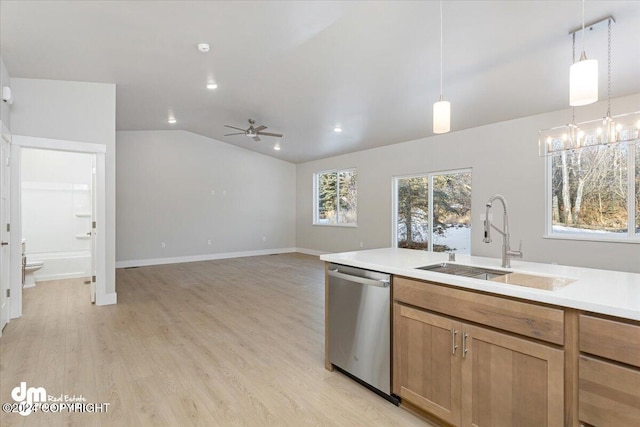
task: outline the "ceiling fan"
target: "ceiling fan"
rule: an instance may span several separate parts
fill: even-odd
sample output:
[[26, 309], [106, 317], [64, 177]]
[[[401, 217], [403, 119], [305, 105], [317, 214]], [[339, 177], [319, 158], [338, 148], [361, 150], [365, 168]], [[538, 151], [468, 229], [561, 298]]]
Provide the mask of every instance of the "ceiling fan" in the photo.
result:
[[257, 123], [252, 119], [248, 119], [250, 126], [246, 129], [244, 129], [228, 125], [223, 125], [226, 127], [238, 130], [243, 132], [231, 133], [223, 136], [241, 135], [242, 134], [248, 137], [252, 138], [256, 141], [260, 141], [259, 135], [260, 136], [282, 137], [282, 134], [271, 133], [267, 132], [263, 132], [267, 127], [263, 125], [256, 127], [253, 126]]

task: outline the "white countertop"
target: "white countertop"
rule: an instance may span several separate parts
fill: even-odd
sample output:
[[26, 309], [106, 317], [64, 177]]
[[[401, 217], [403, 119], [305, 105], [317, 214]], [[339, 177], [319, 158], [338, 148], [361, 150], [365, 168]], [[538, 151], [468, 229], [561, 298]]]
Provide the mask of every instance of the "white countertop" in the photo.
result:
[[[419, 279], [437, 282], [464, 288], [529, 300], [640, 321], [640, 274], [605, 270], [528, 262], [512, 259], [508, 271], [542, 276], [566, 278], [576, 280], [562, 288], [552, 291], [445, 274], [415, 269], [419, 267], [448, 261], [448, 254], [396, 248], [377, 249], [321, 255], [320, 260]], [[457, 254], [455, 263], [502, 270], [500, 259], [471, 256]]]

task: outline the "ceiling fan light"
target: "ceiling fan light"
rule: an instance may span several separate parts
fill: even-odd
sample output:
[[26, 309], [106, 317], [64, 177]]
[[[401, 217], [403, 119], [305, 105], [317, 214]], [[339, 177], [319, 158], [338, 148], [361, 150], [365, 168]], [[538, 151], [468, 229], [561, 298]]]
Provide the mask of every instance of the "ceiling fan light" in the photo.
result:
[[450, 102], [441, 100], [433, 104], [433, 133], [438, 134], [446, 133], [450, 131]]
[[587, 60], [583, 51], [580, 61], [579, 61], [570, 66], [570, 106], [584, 106], [598, 101], [598, 64], [596, 59]]

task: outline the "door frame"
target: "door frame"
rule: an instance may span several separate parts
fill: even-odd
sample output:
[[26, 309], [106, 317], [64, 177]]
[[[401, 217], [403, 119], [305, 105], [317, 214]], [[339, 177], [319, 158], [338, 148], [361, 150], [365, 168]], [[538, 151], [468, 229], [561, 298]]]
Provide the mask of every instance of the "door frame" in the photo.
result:
[[[9, 177], [9, 186], [5, 188], [8, 192], [7, 199], [10, 208], [6, 212], [9, 216], [5, 219], [0, 212], [0, 226], [4, 227], [4, 224], [11, 224], [11, 190], [10, 186], [12, 162], [11, 145], [11, 135], [9, 130], [0, 119], [0, 143], [7, 143], [8, 152], [7, 165], [0, 165], [0, 168], [8, 167]], [[11, 248], [12, 236], [11, 232], [7, 229], [8, 235], [9, 247], [6, 248], [8, 256], [8, 265], [3, 264], [3, 268], [8, 268], [9, 270], [7, 275], [9, 283], [7, 288], [0, 288], [0, 293], [5, 293], [5, 289], [11, 290], [11, 273], [12, 257]], [[6, 295], [6, 312], [0, 314], [0, 337], [2, 336], [2, 329], [11, 321], [11, 306], [12, 298]], [[6, 316], [6, 323], [3, 323], [5, 320], [4, 316]], [[5, 272], [0, 272], [0, 274], [5, 274]], [[5, 283], [0, 279], [0, 283]], [[5, 173], [2, 170], [0, 173]]]
[[[106, 165], [105, 160], [106, 146], [101, 144], [17, 135], [12, 135], [11, 151], [12, 164], [11, 173], [11, 189], [10, 193], [12, 222], [11, 231], [13, 236], [22, 236], [21, 212], [22, 208], [21, 155], [22, 148], [32, 148], [59, 151], [94, 154], [96, 161], [96, 192], [95, 196], [96, 204], [96, 226], [95, 233], [96, 244], [94, 256], [96, 264], [96, 305], [103, 305], [112, 303], [106, 293], [106, 184], [105, 175]], [[10, 318], [22, 317], [21, 245], [21, 239], [12, 238], [11, 243], [11, 293], [12, 299], [10, 308], [11, 312]]]

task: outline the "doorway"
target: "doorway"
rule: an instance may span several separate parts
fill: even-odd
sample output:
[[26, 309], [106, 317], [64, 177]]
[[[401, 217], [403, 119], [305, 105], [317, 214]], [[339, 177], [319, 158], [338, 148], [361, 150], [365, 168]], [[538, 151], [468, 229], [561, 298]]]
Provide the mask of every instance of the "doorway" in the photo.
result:
[[[105, 292], [106, 258], [105, 220], [106, 214], [105, 176], [105, 155], [106, 149], [105, 145], [98, 144], [14, 135], [12, 141], [12, 152], [13, 162], [11, 186], [11, 200], [15, 203], [11, 206], [12, 226], [12, 236], [23, 236], [22, 209], [23, 194], [21, 165], [23, 154], [32, 149], [65, 153], [85, 154], [92, 158], [91, 171], [92, 177], [89, 184], [79, 184], [78, 190], [93, 194], [92, 201], [83, 205], [86, 209], [77, 210], [73, 215], [79, 214], [78, 218], [84, 218], [89, 225], [89, 229], [82, 231], [78, 228], [68, 238], [82, 240], [88, 248], [88, 252], [93, 253], [93, 257], [87, 257], [90, 261], [90, 274], [91, 286], [87, 286], [87, 300], [100, 305], [112, 303]], [[22, 246], [18, 238], [14, 238], [11, 244], [11, 292], [12, 296], [11, 313], [12, 318], [22, 316]], [[37, 250], [26, 241], [27, 253]], [[82, 224], [82, 220], [77, 223]]]
[[[95, 276], [94, 266], [94, 235], [92, 224], [95, 219], [95, 194], [93, 187], [95, 172], [95, 154], [31, 148], [23, 148], [21, 154], [21, 213], [24, 278], [24, 288], [28, 288], [54, 280], [83, 278], [86, 284], [91, 285]], [[90, 301], [95, 303], [95, 287], [88, 286]]]

